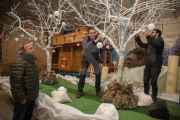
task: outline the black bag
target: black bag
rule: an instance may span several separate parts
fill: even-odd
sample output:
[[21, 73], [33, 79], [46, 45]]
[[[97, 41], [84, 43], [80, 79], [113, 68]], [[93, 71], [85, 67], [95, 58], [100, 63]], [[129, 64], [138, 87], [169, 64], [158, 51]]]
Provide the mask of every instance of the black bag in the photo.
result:
[[150, 116], [156, 118], [165, 120], [169, 120], [169, 110], [167, 109], [167, 105], [165, 100], [161, 100], [163, 101], [159, 101], [151, 104], [150, 109], [149, 107], [149, 112]]

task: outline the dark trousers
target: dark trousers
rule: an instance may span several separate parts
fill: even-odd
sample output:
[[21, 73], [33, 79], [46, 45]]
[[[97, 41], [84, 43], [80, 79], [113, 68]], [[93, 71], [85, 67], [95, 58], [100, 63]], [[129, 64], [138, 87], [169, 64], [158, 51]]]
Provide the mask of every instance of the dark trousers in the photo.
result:
[[[78, 87], [78, 91], [83, 91], [84, 86], [85, 82], [85, 78], [87, 73], [87, 69], [88, 69], [90, 63], [86, 60], [84, 58], [82, 61], [82, 69], [79, 81]], [[95, 85], [96, 91], [100, 91], [101, 90], [100, 86], [101, 80], [101, 73], [99, 73], [95, 75], [96, 77]]]
[[151, 79], [152, 93], [152, 97], [156, 97], [157, 95], [158, 89], [157, 84], [157, 80], [161, 71], [161, 68], [149, 67], [145, 67], [144, 72], [144, 81], [143, 79], [144, 83], [144, 93], [149, 94], [149, 90], [150, 88], [149, 83]]
[[14, 113], [13, 120], [31, 120], [33, 110], [34, 106], [35, 100], [33, 101], [27, 102], [24, 104], [19, 103], [21, 102], [15, 102], [14, 105]]

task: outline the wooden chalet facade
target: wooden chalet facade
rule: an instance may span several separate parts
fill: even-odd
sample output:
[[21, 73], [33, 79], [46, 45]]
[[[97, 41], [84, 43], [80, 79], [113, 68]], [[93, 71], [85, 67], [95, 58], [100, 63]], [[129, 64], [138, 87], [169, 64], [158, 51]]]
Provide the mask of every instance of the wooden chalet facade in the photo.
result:
[[[77, 73], [81, 72], [82, 64], [81, 60], [82, 60], [83, 55], [82, 40], [85, 35], [86, 35], [87, 31], [87, 27], [78, 27], [75, 32], [71, 32], [63, 35], [53, 37], [53, 47], [55, 47], [55, 51], [52, 56], [52, 69], [58, 70], [60, 71], [64, 71], [79, 72]], [[107, 50], [106, 48], [105, 56], [105, 60], [104, 65], [106, 65], [107, 57]], [[92, 67], [91, 63], [90, 65], [87, 72], [90, 73], [92, 68]], [[109, 63], [113, 64], [112, 63], [112, 53], [111, 55], [111, 59]]]

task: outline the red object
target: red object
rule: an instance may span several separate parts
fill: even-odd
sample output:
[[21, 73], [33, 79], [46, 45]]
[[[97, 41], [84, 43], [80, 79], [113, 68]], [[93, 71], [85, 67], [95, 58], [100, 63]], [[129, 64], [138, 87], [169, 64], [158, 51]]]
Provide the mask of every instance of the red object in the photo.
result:
[[109, 68], [108, 73], [113, 72], [116, 70], [114, 69], [110, 69]]
[[[66, 67], [67, 65], [67, 60], [66, 59], [62, 59], [61, 62], [61, 66], [64, 67], [62, 66]], [[63, 61], [65, 60], [65, 65], [63, 65]]]
[[65, 60], [65, 66], [67, 66], [67, 60]]

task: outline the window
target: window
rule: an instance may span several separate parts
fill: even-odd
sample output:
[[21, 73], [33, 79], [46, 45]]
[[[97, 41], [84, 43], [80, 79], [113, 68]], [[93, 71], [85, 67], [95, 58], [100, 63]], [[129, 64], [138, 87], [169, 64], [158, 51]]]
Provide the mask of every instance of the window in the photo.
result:
[[77, 47], [73, 47], [73, 51], [77, 51]]
[[53, 58], [52, 59], [52, 64], [58, 64], [59, 52], [59, 50], [57, 49], [55, 49], [56, 52], [52, 54]]
[[76, 38], [76, 36], [73, 36], [73, 40], [77, 39]]

